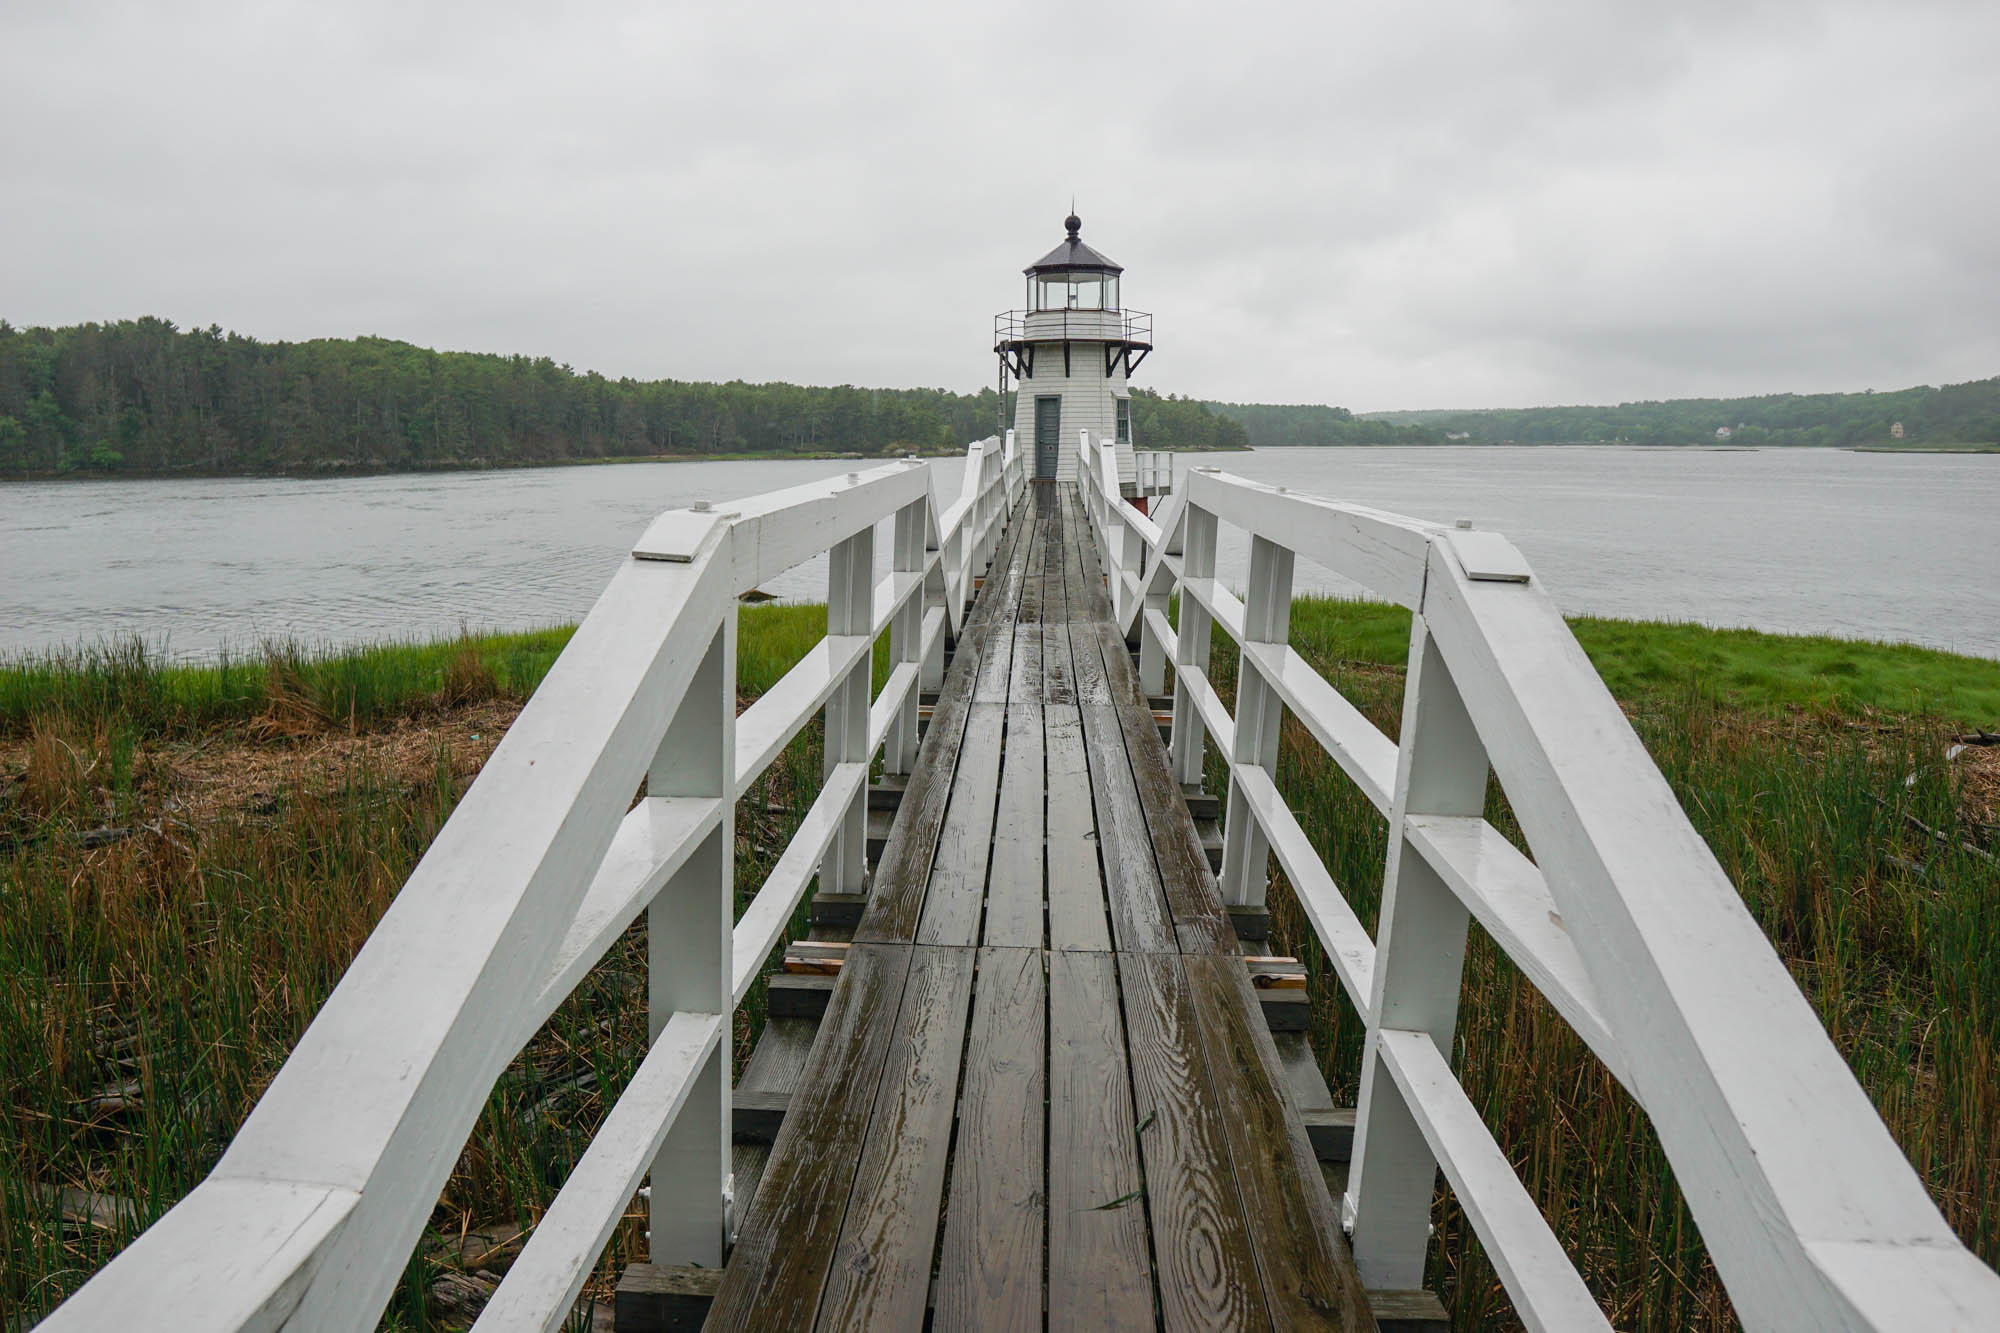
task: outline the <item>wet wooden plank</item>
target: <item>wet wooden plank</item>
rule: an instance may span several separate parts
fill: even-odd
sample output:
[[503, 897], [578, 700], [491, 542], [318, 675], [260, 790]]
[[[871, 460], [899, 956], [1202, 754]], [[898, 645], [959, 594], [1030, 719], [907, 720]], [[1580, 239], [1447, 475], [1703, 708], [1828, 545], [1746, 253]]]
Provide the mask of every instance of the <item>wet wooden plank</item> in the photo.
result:
[[1066, 513], [1066, 520], [1072, 519], [1064, 545], [1065, 594], [1069, 624], [1070, 656], [1074, 692], [1080, 705], [1109, 705], [1111, 699], [1097, 643], [1095, 624], [1109, 619], [1109, 608], [1088, 550], [1090, 542], [1088, 523], [1073, 499]]
[[[870, 885], [869, 900], [853, 938], [870, 942], [911, 942], [916, 938], [940, 832], [951, 802], [953, 784], [971, 704], [989, 618], [996, 602], [982, 596], [967, 620], [900, 803], [897, 816]], [[1018, 514], [1001, 549], [1010, 555], [1023, 525]]]
[[1043, 616], [1044, 590], [1048, 549], [1043, 521], [1040, 515], [1030, 513], [1022, 521], [1032, 525], [1024, 530], [1022, 538], [1027, 556], [1022, 567], [1024, 576], [1018, 604], [1017, 619], [1019, 623], [1039, 623]]
[[1012, 653], [1029, 558], [1037, 547], [1030, 534], [1023, 530], [1031, 525], [1018, 515], [1007, 542], [1004, 564], [997, 557], [981, 599], [984, 616], [979, 671], [974, 690], [974, 701], [1004, 703], [1010, 696]]
[[1256, 1221], [1249, 1234], [1273, 1320], [1281, 1328], [1337, 1330], [1352, 1333], [1376, 1328], [1300, 1113], [1279, 1094], [1285, 1078], [1275, 1046], [1257, 1014], [1257, 999], [1240, 961], [1211, 955], [1186, 957], [1182, 963], [1195, 1018], [1208, 1059], [1215, 1102], [1227, 1137], [1235, 1184], [1246, 1216]]
[[1135, 952], [1175, 952], [1180, 947], [1161, 887], [1159, 873], [1114, 709], [1107, 705], [1085, 705], [1079, 709], [1089, 768], [1104, 890], [1117, 950]]
[[949, 809], [962, 741], [970, 712], [976, 650], [964, 646], [945, 681], [888, 838], [869, 887], [868, 900], [853, 936], [857, 941], [908, 943], [914, 939], [921, 917], [939, 834]]
[[1094, 812], [1090, 774], [1080, 713], [1074, 705], [1047, 705], [1044, 710], [1048, 932], [1051, 949], [1109, 951], [1112, 944], [1103, 880], [1099, 860], [1099, 839]]
[[1144, 1129], [1139, 1132], [1163, 1322], [1167, 1329], [1272, 1328], [1250, 1235], [1251, 1219], [1247, 1219], [1234, 1180], [1227, 1132], [1213, 1089], [1180, 956], [1120, 954], [1118, 964], [1134, 1086], [1134, 1105]]
[[1044, 578], [1043, 623], [1043, 699], [1045, 703], [1070, 704], [1075, 702], [1074, 676], [1071, 664], [1068, 630], [1070, 611], [1064, 572], [1067, 558], [1061, 506], [1055, 506], [1044, 520], [1044, 541], [1048, 552]]
[[[736, 1086], [739, 1094], [763, 1095], [795, 1093], [803, 1075], [819, 1024], [815, 1019], [768, 1017], [759, 1041]], [[734, 1143], [732, 1157], [737, 1207], [745, 1217], [753, 1206], [772, 1150], [772, 1142]]]
[[893, 1024], [878, 1022], [889, 1035], [889, 1062], [880, 1079], [843, 1226], [832, 1252], [825, 1292], [815, 1327], [822, 1330], [919, 1329], [927, 1306], [974, 971], [974, 950], [913, 947], [900, 1007]]
[[1048, 956], [1049, 1106], [1048, 1145], [1048, 1327], [1051, 1333], [1155, 1329], [1153, 1287], [1136, 1126], [1114, 960], [1109, 953], [1055, 953]]
[[917, 937], [919, 943], [966, 947], [977, 943], [991, 854], [1008, 708], [1004, 703], [973, 702], [966, 726], [946, 817], [936, 847]]
[[796, 1330], [813, 1324], [846, 1214], [885, 1061], [890, 1053], [910, 961], [909, 949], [856, 944], [828, 1010], [756, 1196], [743, 1221], [706, 1327], [717, 1330], [758, 1328]]
[[1219, 890], [1179, 786], [1172, 775], [1164, 745], [1117, 628], [1105, 622], [1098, 626], [1100, 654], [1105, 665], [1108, 690], [1113, 700], [1166, 900], [1183, 952], [1227, 953], [1236, 951], [1237, 940], [1219, 895]]
[[1040, 948], [981, 948], [958, 1112], [958, 1136], [936, 1284], [934, 1326], [937, 1330], [1040, 1330], [1043, 1317], [1042, 1281], [1046, 1198], [1044, 1187], [1044, 963]]
[[1005, 740], [998, 802], [992, 830], [991, 866], [987, 884], [983, 938], [986, 945], [1039, 948], [1043, 944], [1045, 911], [1044, 840], [1046, 777], [1044, 766], [1044, 716], [1038, 697], [1018, 697], [1007, 706]]

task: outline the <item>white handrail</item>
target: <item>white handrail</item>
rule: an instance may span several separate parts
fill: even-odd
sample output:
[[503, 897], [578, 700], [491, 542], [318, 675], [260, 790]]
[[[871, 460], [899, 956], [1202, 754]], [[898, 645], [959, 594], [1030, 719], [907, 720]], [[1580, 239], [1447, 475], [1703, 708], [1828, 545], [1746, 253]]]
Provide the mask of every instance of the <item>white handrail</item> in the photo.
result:
[[[483, 1326], [559, 1328], [642, 1176], [652, 1174], [654, 1261], [719, 1265], [728, 1227], [730, 1015], [815, 875], [828, 892], [858, 887], [868, 767], [879, 750], [892, 771], [906, 771], [915, 749], [918, 692], [941, 677], [945, 635], [955, 630], [1025, 480], [1011, 434], [971, 445], [960, 491], [945, 504], [933, 469], [911, 460], [722, 505], [669, 511], [649, 527], [468, 791], [211, 1174], [41, 1325], [53, 1333], [123, 1327], [165, 1331], [373, 1328], [493, 1085], [511, 1059], [641, 911], [651, 911], [651, 1051], [497, 1293]], [[734, 802], [816, 710], [826, 714], [829, 774], [819, 798], [740, 922], [733, 919]], [[829, 636], [739, 719], [735, 709], [736, 596], [821, 552], [829, 553]], [[894, 668], [882, 695], [871, 699], [872, 641], [887, 629]], [[896, 520], [890, 577], [873, 579], [874, 526]]]
[[[1529, 1328], [1609, 1327], [1448, 1068], [1467, 925], [1477, 919], [1648, 1112], [1740, 1317], [1752, 1329], [2000, 1329], [2000, 1279], [1957, 1240], [1523, 558], [1506, 540], [1195, 469], [1152, 521], [1121, 500], [1104, 442], [1081, 438], [1078, 477], [1120, 628], [1141, 638], [1141, 677], [1159, 691], [1166, 660], [1175, 666], [1171, 752], [1181, 780], [1199, 780], [1205, 735], [1222, 748], [1230, 770], [1221, 890], [1229, 903], [1262, 903], [1269, 855], [1275, 854], [1368, 1030], [1346, 1214], [1363, 1278], [1372, 1290], [1421, 1284], [1434, 1179], [1442, 1167]], [[1303, 556], [1414, 612], [1400, 743], [1382, 734], [1287, 645], [1293, 559]], [[1279, 720], [1290, 711], [1391, 823], [1390, 850], [1377, 936], [1371, 942], [1274, 785]], [[1241, 601], [1214, 581], [1217, 524], [1239, 527], [1252, 539], [1249, 589]], [[1207, 684], [1210, 626], [1219, 624], [1240, 649], [1234, 718]], [[1482, 817], [1488, 770], [1497, 775], [1535, 855], [1524, 856]], [[1165, 612], [1179, 594], [1178, 630]]]

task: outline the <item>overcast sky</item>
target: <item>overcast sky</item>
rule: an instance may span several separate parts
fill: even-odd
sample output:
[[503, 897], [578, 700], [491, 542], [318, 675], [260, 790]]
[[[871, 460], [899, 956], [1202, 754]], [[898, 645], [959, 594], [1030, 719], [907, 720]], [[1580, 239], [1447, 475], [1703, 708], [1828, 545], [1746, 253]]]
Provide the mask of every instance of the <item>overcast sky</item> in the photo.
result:
[[1986, 3], [1501, 3], [1342, 5], [828, 4], [204, 4], [0, 0], [0, 316], [22, 325], [156, 315], [275, 340], [373, 333], [440, 347], [539, 354], [616, 376], [973, 387], [992, 380], [991, 315], [1022, 300], [1020, 269], [1056, 243], [1073, 193], [1090, 242], [1126, 266], [1126, 303], [1155, 313], [1158, 349], [1140, 378], [1163, 391], [1251, 401], [1327, 401], [1365, 409], [1503, 405], [1940, 383], [2000, 374], [2000, 4]]

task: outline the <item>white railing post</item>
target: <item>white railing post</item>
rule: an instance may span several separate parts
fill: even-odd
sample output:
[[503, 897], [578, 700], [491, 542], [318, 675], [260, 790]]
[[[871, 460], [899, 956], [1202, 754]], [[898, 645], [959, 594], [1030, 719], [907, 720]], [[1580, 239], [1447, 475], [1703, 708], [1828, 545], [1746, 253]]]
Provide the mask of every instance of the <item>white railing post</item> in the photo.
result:
[[676, 1012], [722, 1015], [722, 1036], [697, 1075], [687, 1101], [667, 1133], [651, 1169], [649, 1254], [653, 1263], [720, 1265], [731, 1226], [731, 1043], [727, 1016], [733, 1012], [734, 843], [733, 807], [737, 608], [732, 600], [669, 726], [648, 774], [647, 797], [707, 796], [723, 798], [721, 822], [659, 892], [647, 911], [649, 1044], [658, 1041]]
[[[1276, 776], [1284, 705], [1248, 652], [1239, 654], [1231, 773], [1239, 763], [1257, 766]], [[1244, 608], [1244, 641], [1284, 645], [1288, 640], [1294, 564], [1294, 552], [1258, 535], [1252, 539], [1250, 574]], [[1262, 906], [1268, 878], [1269, 842], [1263, 829], [1246, 807], [1247, 800], [1232, 777], [1224, 831], [1224, 853], [1219, 888], [1225, 904]]]
[[[898, 510], [894, 521], [891, 566], [893, 574], [921, 574], [925, 567], [927, 551], [927, 500], [918, 500]], [[898, 610], [890, 626], [890, 655], [892, 666], [906, 663], [917, 667], [922, 675], [922, 629], [926, 605], [926, 588], [919, 587]], [[913, 767], [918, 746], [918, 689], [909, 690], [891, 723], [885, 739], [884, 772], [907, 775]]]
[[974, 512], [977, 547], [978, 573], [983, 576], [990, 572], [997, 547], [996, 529], [999, 511], [993, 488], [997, 470], [994, 450], [982, 447], [977, 466], [978, 486]]
[[[1155, 611], [1164, 617], [1169, 607], [1170, 591], [1163, 581], [1155, 591], [1150, 581], [1143, 585], [1146, 589], [1137, 625], [1140, 647], [1139, 672], [1141, 688], [1149, 700], [1165, 691], [1166, 648], [1147, 627], [1147, 616]], [[1141, 578], [1146, 578], [1142, 567]]]
[[[870, 523], [830, 549], [827, 624], [827, 635], [870, 635], [873, 627], [873, 527]], [[861, 653], [824, 706], [824, 773], [830, 777], [839, 763], [868, 761], [872, 668], [872, 651]], [[821, 864], [819, 891], [825, 893], [859, 894], [865, 891], [866, 791], [864, 783], [852, 800]]]
[[1479, 816], [1483, 811], [1489, 768], [1487, 754], [1454, 681], [1420, 614], [1412, 625], [1388, 855], [1379, 923], [1347, 1210], [1353, 1233], [1353, 1252], [1364, 1282], [1372, 1290], [1415, 1289], [1422, 1282], [1437, 1164], [1420, 1125], [1386, 1066], [1380, 1046], [1383, 1030], [1422, 1032], [1443, 1053], [1451, 1052], [1469, 921], [1468, 908], [1409, 842], [1406, 821], [1413, 816]]
[[[1170, 740], [1172, 767], [1176, 781], [1185, 786], [1198, 784], [1203, 780], [1205, 728], [1185, 680], [1189, 671], [1206, 676], [1210, 658], [1211, 618], [1200, 602], [1183, 589], [1180, 599]], [[1190, 503], [1185, 510], [1182, 580], [1213, 578], [1216, 550], [1217, 520], [1214, 514]]]
[[919, 691], [937, 692], [942, 686], [946, 645], [962, 608], [950, 606], [950, 590], [953, 585], [948, 565], [950, 544], [947, 540], [942, 549], [930, 545], [935, 514], [929, 514], [922, 520], [925, 531], [919, 536], [919, 545], [925, 548], [926, 568], [924, 598], [927, 610], [933, 606], [944, 610], [944, 622], [925, 651], [920, 664]]

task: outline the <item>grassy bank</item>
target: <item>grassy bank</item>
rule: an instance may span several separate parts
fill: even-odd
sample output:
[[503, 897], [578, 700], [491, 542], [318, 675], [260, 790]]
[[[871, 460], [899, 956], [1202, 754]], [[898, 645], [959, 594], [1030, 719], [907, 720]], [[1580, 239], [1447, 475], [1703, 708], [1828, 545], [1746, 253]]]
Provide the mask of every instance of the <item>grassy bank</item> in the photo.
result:
[[[34, 1320], [82, 1283], [207, 1173], [565, 641], [568, 629], [324, 654], [277, 646], [263, 659], [195, 668], [157, 663], [135, 644], [0, 667], [0, 1076], [0, 1312]], [[614, 948], [502, 1077], [468, 1143], [388, 1316], [391, 1328], [455, 1327], [452, 1275], [505, 1268], [644, 1051], [644, 920]], [[820, 737], [811, 724], [738, 806], [739, 892], [759, 886], [819, 785]], [[745, 702], [779, 678], [824, 632], [824, 608], [765, 605], [742, 610], [738, 667]], [[761, 986], [737, 1016], [743, 1053], [762, 1018]], [[636, 1219], [612, 1243], [612, 1263], [643, 1257]]]
[[[0, 668], [0, 1157], [0, 1306], [33, 1317], [73, 1290], [206, 1173], [569, 633], [553, 630], [325, 655], [293, 648], [206, 669], [162, 665], [131, 646]], [[1583, 620], [1577, 634], [1956, 1227], [1989, 1263], [2000, 1256], [2000, 870], [1962, 845], [1993, 846], [2000, 751], [1975, 747], [1946, 760], [1950, 731], [2000, 728], [2000, 666], [1916, 649]], [[1499, 953], [1475, 933], [1456, 1065], [1537, 1197], [1622, 1329], [1729, 1328], [1726, 1305], [1644, 1118]], [[451, 1323], [448, 1274], [504, 1268], [633, 1068], [644, 1037], [643, 924], [620, 943], [501, 1079], [465, 1148], [389, 1318], [400, 1329]], [[1408, 618], [1387, 607], [1301, 600], [1293, 642], [1392, 736], [1396, 729]], [[1293, 726], [1286, 733], [1279, 782], [1367, 922], [1374, 920], [1384, 853], [1385, 824]], [[738, 808], [739, 893], [760, 884], [818, 784], [819, 738], [811, 726]], [[1442, 1212], [1434, 1275], [1462, 1329], [1507, 1328], [1504, 1299], [1460, 1214]], [[743, 610], [738, 658], [745, 700], [773, 683], [821, 634], [820, 608], [763, 606]], [[1335, 1085], [1353, 1093], [1360, 1029], [1325, 976], [1315, 983], [1317, 1039]], [[1321, 966], [1310, 933], [1283, 891], [1274, 897], [1282, 947]], [[636, 1223], [626, 1224], [598, 1278], [639, 1253]], [[738, 1020], [744, 1050], [762, 1011], [756, 993]], [[1233, 696], [1232, 661], [1220, 651], [1217, 678]]]
[[[1990, 855], [2000, 840], [2000, 750], [1972, 746], [1952, 754], [1954, 731], [2000, 729], [2000, 664], [1908, 647], [1581, 619], [1573, 628], [1653, 756], [1958, 1233], [1990, 1264], [2000, 1258], [2000, 869]], [[1733, 1315], [1645, 1116], [1496, 946], [1474, 930], [1453, 1066], [1620, 1330], [1733, 1329]], [[1278, 783], [1365, 923], [1374, 928], [1386, 850], [1387, 823], [1290, 718], [1284, 727]], [[1294, 606], [1292, 642], [1390, 736], [1398, 735], [1408, 615], [1391, 607], [1308, 600]], [[1283, 880], [1272, 901], [1279, 948], [1307, 959], [1314, 970], [1315, 1040], [1338, 1097], [1358, 1089], [1362, 1031]], [[1446, 1296], [1457, 1329], [1514, 1328], [1497, 1278], [1459, 1209], [1442, 1210], [1429, 1281]], [[1236, 669], [1231, 646], [1218, 638], [1213, 672], [1224, 698], [1233, 701]], [[1519, 843], [1520, 833], [1495, 786], [1487, 815]], [[1224, 769], [1211, 753], [1208, 782], [1219, 791]]]

